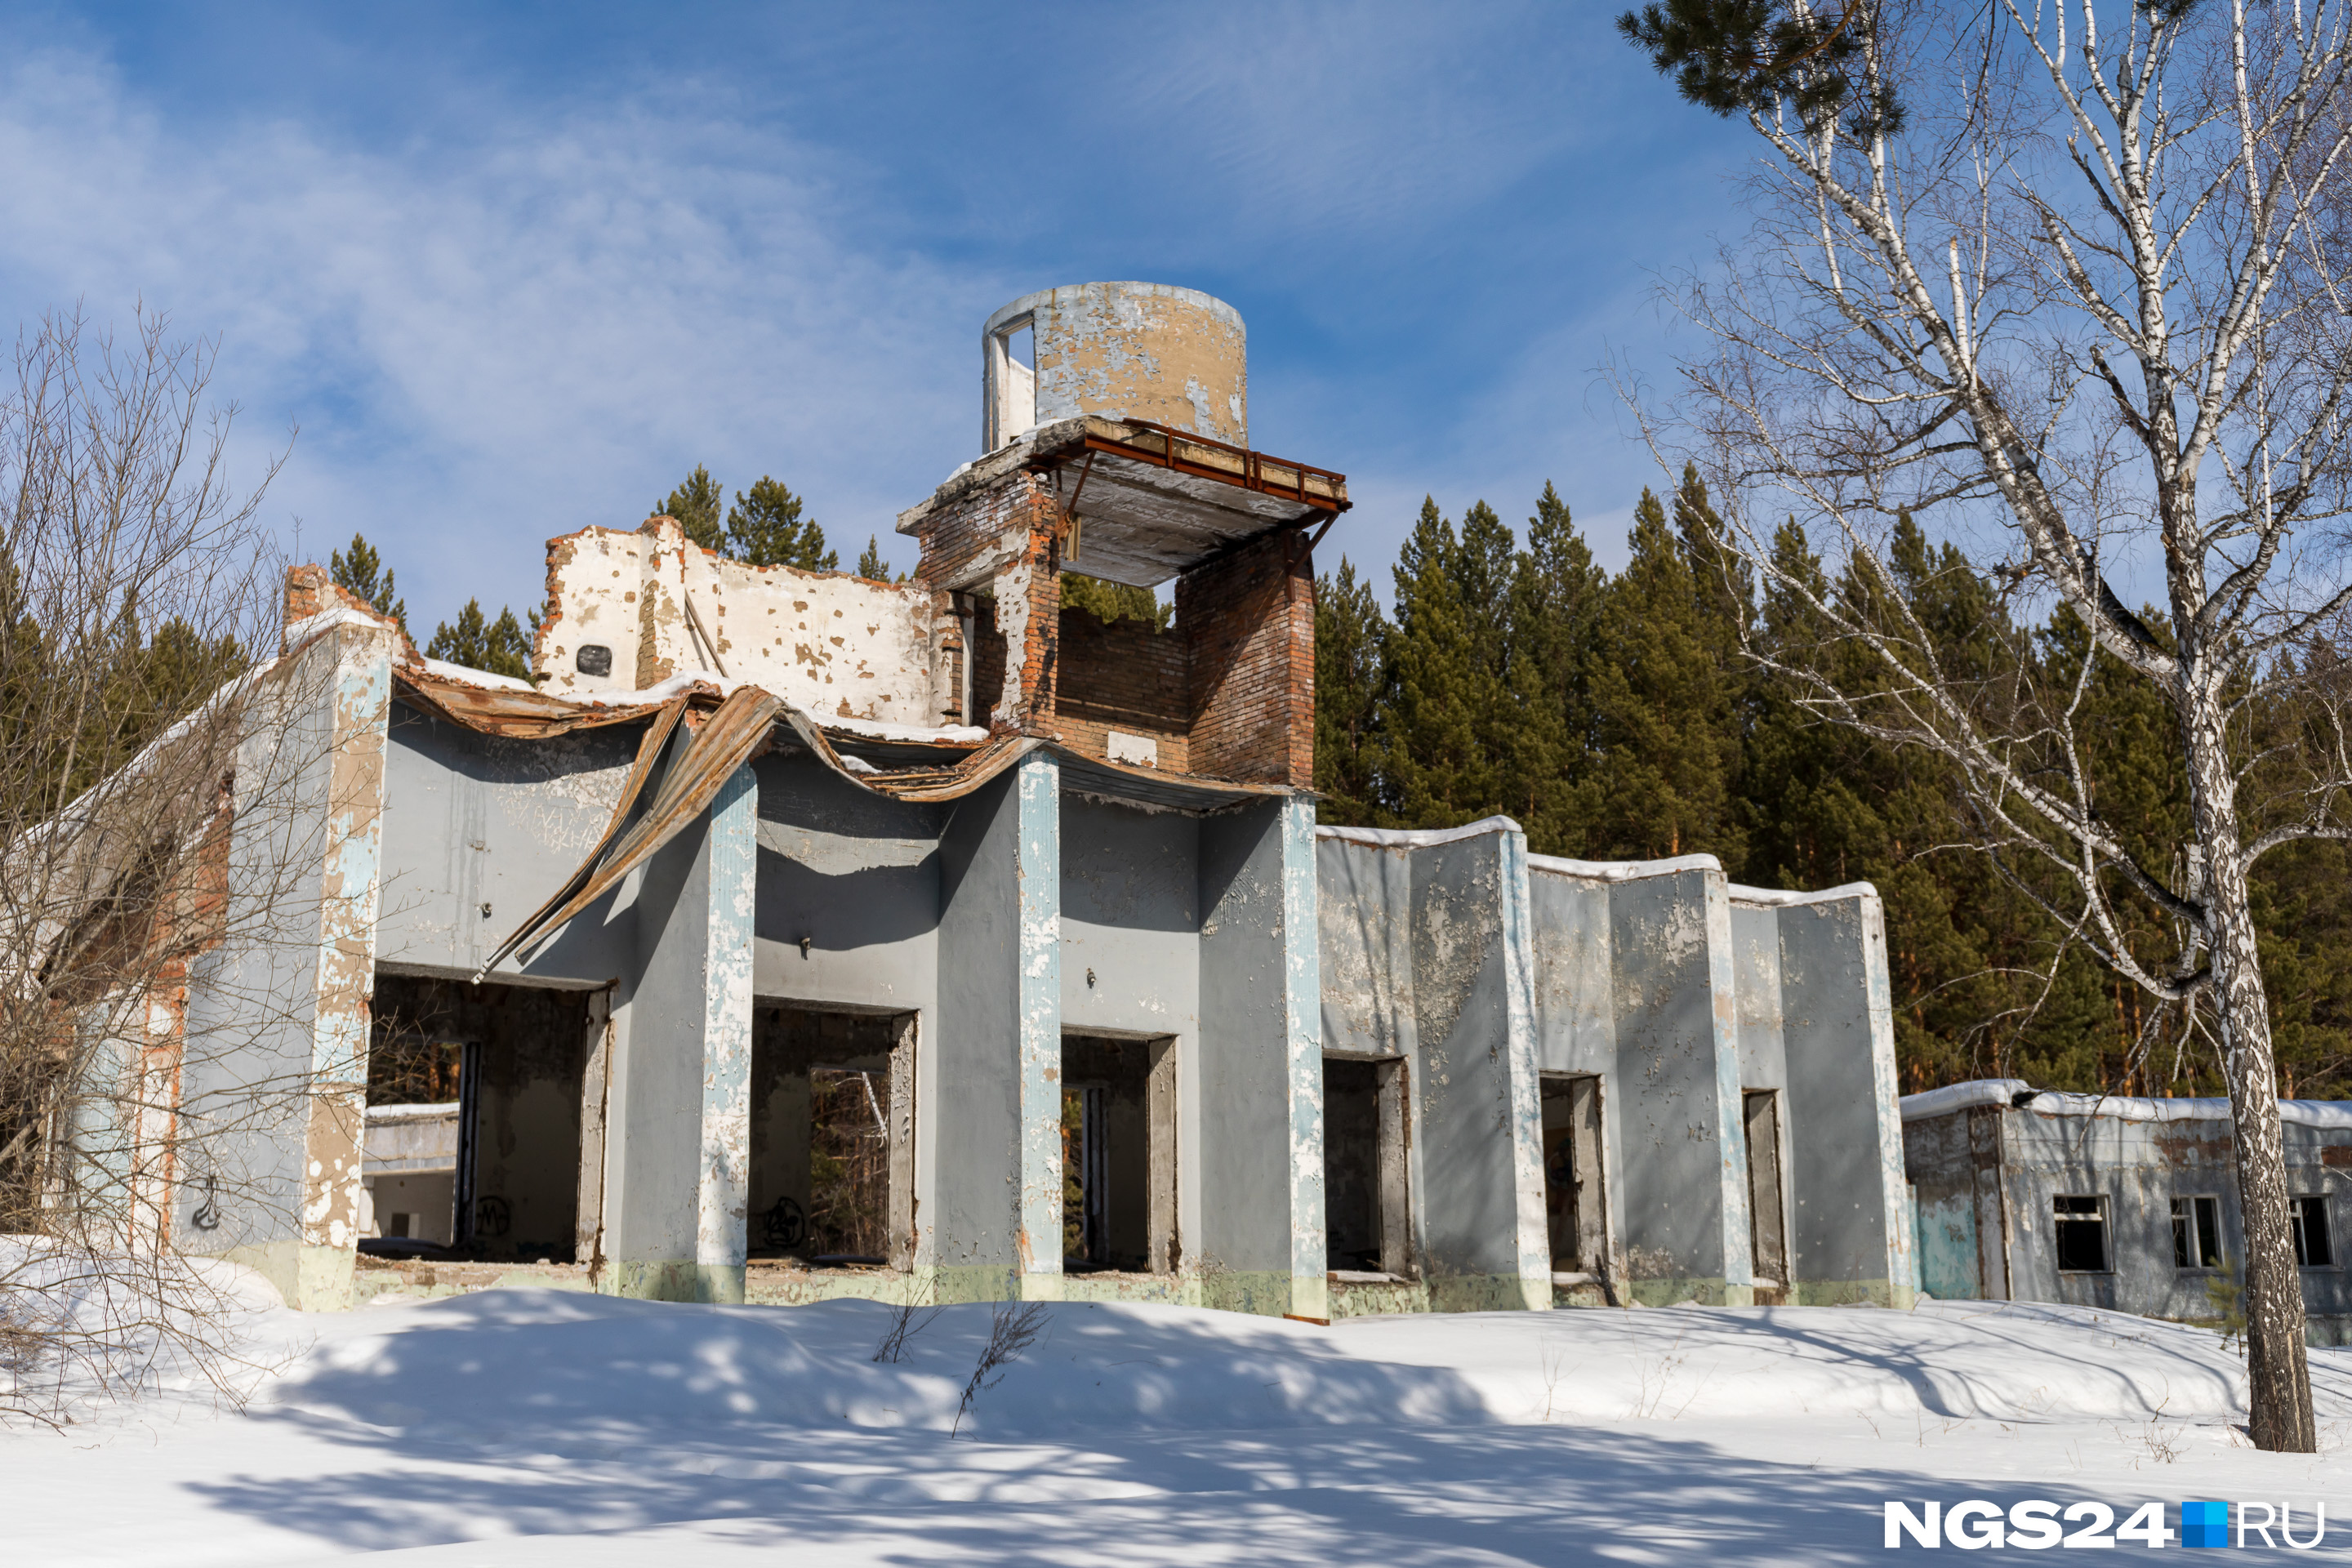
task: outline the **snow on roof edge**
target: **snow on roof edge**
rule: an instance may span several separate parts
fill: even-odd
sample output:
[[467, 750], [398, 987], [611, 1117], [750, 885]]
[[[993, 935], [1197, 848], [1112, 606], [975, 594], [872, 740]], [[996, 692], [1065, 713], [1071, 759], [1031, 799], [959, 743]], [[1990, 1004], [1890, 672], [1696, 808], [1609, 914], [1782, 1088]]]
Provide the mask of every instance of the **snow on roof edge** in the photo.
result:
[[529, 680], [488, 672], [439, 659], [425, 658], [421, 661], [426, 672], [438, 678], [490, 689], [507, 689], [536, 692], [538, 689]]
[[1720, 860], [1712, 855], [1697, 854], [1661, 859], [1640, 861], [1596, 862], [1531, 854], [1528, 858], [1530, 868], [1591, 880], [1626, 881], [1693, 871], [1722, 871]]
[[1727, 892], [1732, 902], [1763, 907], [1784, 908], [1844, 900], [1856, 898], [1874, 898], [1878, 896], [1874, 883], [1858, 881], [1812, 892], [1758, 889], [1738, 885], [1731, 885]]
[[460, 1110], [460, 1101], [428, 1103], [369, 1106], [365, 1108], [365, 1119], [369, 1123], [424, 1121], [457, 1116]]
[[[2021, 1079], [1980, 1079], [1903, 1097], [1899, 1102], [1902, 1119], [1906, 1123], [1978, 1106], [2014, 1104], [2017, 1094], [2032, 1094], [2021, 1109], [2046, 1116], [2104, 1116], [2129, 1121], [2167, 1122], [2231, 1120], [2229, 1100], [2217, 1097], [2145, 1098], [2033, 1090]], [[2352, 1131], [2352, 1101], [2282, 1100], [2278, 1103], [2284, 1123]]]
[[1318, 826], [1316, 830], [1317, 837], [1386, 847], [1424, 847], [1444, 845], [1498, 832], [1524, 832], [1519, 824], [1508, 816], [1496, 815], [1453, 828], [1409, 830]]

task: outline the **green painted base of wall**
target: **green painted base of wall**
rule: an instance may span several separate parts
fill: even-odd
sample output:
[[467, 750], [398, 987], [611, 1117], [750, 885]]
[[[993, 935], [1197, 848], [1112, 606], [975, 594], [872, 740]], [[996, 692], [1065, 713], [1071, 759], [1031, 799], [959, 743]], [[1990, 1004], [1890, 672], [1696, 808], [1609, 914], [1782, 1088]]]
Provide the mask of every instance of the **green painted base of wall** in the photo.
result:
[[308, 1311], [341, 1311], [352, 1308], [356, 1254], [355, 1249], [320, 1247], [289, 1240], [232, 1248], [223, 1255], [226, 1260], [253, 1269], [269, 1280], [291, 1308]]
[[618, 1260], [609, 1266], [597, 1283], [600, 1292], [628, 1298], [688, 1302], [741, 1302], [744, 1299], [744, 1270], [740, 1267], [730, 1269], [700, 1265], [690, 1261], [666, 1261]]
[[1916, 1292], [1908, 1283], [1897, 1286], [1885, 1279], [1796, 1281], [1788, 1304], [1806, 1306], [1877, 1306], [1908, 1310], [1916, 1302]]
[[921, 1306], [993, 1302], [1010, 1300], [1140, 1303], [1194, 1307], [1278, 1317], [1293, 1310], [1290, 1275], [1222, 1271], [1185, 1274], [1109, 1273], [1022, 1276], [1003, 1268], [920, 1268], [908, 1271], [754, 1268], [748, 1277], [746, 1300], [756, 1304], [803, 1305], [824, 1300], [852, 1299]]

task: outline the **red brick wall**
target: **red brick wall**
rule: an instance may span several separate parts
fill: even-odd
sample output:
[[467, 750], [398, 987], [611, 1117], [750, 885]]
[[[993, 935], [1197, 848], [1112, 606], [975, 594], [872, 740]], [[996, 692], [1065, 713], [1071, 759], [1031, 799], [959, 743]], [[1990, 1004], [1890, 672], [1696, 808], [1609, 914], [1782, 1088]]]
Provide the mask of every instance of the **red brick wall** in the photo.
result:
[[1211, 777], [1312, 787], [1314, 712], [1313, 580], [1304, 540], [1295, 529], [1265, 534], [1196, 567], [1178, 581], [1177, 624], [1188, 645], [1192, 717], [1189, 750], [1191, 771]]
[[1086, 610], [1064, 609], [1060, 620], [1060, 667], [1054, 725], [1066, 742], [1090, 756], [1107, 759], [1109, 730], [1152, 738], [1157, 742], [1157, 767], [1165, 772], [1188, 772], [1191, 712], [1186, 642], [1181, 631], [1160, 632], [1150, 621], [1131, 617], [1106, 624]]

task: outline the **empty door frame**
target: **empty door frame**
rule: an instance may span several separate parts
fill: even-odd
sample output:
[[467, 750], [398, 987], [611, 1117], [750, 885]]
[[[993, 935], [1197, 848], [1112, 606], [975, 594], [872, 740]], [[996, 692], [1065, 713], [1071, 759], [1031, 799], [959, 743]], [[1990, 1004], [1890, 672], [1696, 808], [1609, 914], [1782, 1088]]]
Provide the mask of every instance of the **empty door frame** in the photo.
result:
[[1769, 1289], [1788, 1289], [1790, 1271], [1789, 1253], [1780, 1089], [1755, 1089], [1743, 1092], [1743, 1113], [1748, 1178], [1748, 1201], [1751, 1232], [1751, 1280]]
[[[1599, 1074], [1542, 1074], [1542, 1097], [1548, 1100], [1567, 1100], [1568, 1131], [1573, 1185], [1571, 1225], [1575, 1247], [1573, 1272], [1588, 1273], [1602, 1282], [1613, 1278], [1608, 1217], [1602, 1081]], [[1553, 1269], [1560, 1271], [1560, 1261], [1555, 1258]]]

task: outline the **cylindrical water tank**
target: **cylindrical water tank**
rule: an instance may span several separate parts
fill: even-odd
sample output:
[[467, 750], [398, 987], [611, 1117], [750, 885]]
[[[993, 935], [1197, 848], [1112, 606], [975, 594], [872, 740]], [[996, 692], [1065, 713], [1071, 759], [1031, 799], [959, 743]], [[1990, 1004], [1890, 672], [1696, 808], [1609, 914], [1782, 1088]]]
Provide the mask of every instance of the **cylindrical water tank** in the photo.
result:
[[[1245, 331], [1240, 314], [1229, 304], [1196, 290], [1144, 282], [1102, 282], [1056, 288], [1022, 297], [992, 314], [983, 331], [983, 451], [993, 450], [1038, 425], [1089, 413], [1146, 419], [1236, 446], [1247, 445]], [[1021, 364], [1014, 341], [1024, 330], [1031, 334], [1034, 368]]]

